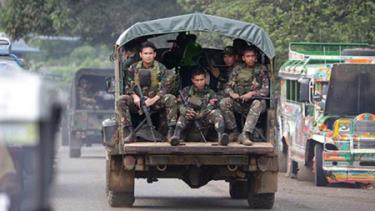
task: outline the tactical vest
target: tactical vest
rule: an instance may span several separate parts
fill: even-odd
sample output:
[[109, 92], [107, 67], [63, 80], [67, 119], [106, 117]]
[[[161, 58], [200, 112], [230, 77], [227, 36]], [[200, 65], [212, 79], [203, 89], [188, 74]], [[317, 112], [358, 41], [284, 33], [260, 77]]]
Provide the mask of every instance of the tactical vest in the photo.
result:
[[203, 91], [199, 93], [195, 91], [193, 86], [192, 85], [188, 91], [188, 98], [187, 100], [194, 110], [198, 111], [202, 110], [208, 105], [210, 96], [209, 97], [210, 93], [207, 87], [205, 87]]
[[235, 83], [233, 89], [235, 90], [233, 91], [237, 93], [240, 95], [242, 95], [248, 92], [253, 91], [252, 89], [254, 84], [258, 82], [256, 81], [259, 75], [260, 71], [260, 66], [256, 65], [258, 66], [255, 66], [254, 71], [250, 70], [249, 68], [243, 67], [235, 77]]
[[[150, 70], [151, 76], [151, 82], [150, 86], [142, 87], [143, 92], [144, 96], [152, 97], [156, 95], [159, 89], [160, 85], [160, 66], [158, 62], [154, 61], [154, 65], [153, 66]], [[140, 78], [139, 71], [141, 68], [142, 70], [142, 61], [141, 61], [139, 62], [138, 62], [135, 69], [136, 69], [134, 75], [134, 83], [139, 85], [141, 80]]]

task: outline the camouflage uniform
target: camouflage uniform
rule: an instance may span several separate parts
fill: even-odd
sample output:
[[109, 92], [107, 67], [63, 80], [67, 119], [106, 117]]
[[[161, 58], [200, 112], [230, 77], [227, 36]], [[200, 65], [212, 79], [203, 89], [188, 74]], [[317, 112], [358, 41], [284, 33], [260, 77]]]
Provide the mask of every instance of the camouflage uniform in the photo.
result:
[[79, 102], [79, 105], [80, 109], [92, 109], [96, 108], [96, 101], [89, 93], [87, 89], [89, 88], [84, 88], [80, 86], [77, 89], [77, 94]]
[[[261, 65], [257, 65], [253, 68], [246, 67], [245, 64], [239, 64], [234, 68], [229, 80], [226, 86], [225, 92], [228, 96], [231, 91], [240, 95], [240, 96], [247, 93], [251, 91], [256, 91], [256, 96], [269, 96], [269, 79], [267, 70], [265, 66]], [[241, 113], [247, 113], [245, 124], [242, 131], [252, 133], [254, 129], [260, 115], [266, 108], [266, 104], [265, 100], [252, 100], [243, 103], [239, 101], [234, 100], [229, 97], [220, 100], [220, 108], [222, 111], [224, 116], [226, 127], [227, 129], [232, 130], [236, 128], [236, 122], [234, 114], [234, 111]]]
[[[168, 126], [172, 126], [176, 125], [177, 115], [177, 102], [175, 96], [168, 93], [173, 85], [174, 85], [175, 75], [173, 71], [166, 69], [164, 65], [156, 61], [155, 60], [153, 66], [151, 67], [152, 81], [150, 87], [142, 87], [143, 95], [146, 97], [153, 97], [159, 94], [160, 98], [156, 103], [150, 107], [151, 110], [156, 111], [162, 109], [166, 109], [167, 114]], [[125, 95], [120, 96], [120, 98], [116, 101], [118, 114], [124, 127], [128, 126], [132, 126], [130, 112], [136, 110], [136, 106], [131, 95], [135, 93], [134, 90], [135, 86], [139, 84], [139, 70], [144, 69], [142, 61], [140, 61], [132, 65], [131, 65], [126, 75], [125, 84]]]
[[135, 54], [126, 59], [125, 58], [122, 64], [122, 70], [125, 74], [126, 71], [128, 71], [129, 67], [135, 63], [139, 62], [141, 59], [139, 55], [139, 53], [135, 53]]
[[[222, 115], [220, 110], [215, 108], [216, 106], [209, 103], [210, 100], [217, 98], [215, 92], [207, 86], [201, 91], [197, 90], [194, 86], [190, 86], [183, 89], [181, 94], [188, 103], [193, 96], [200, 100], [202, 105], [200, 108], [194, 109], [197, 113], [198, 117], [203, 125], [208, 126], [211, 124], [213, 124], [217, 132], [224, 132], [224, 119]], [[187, 106], [181, 104], [180, 109], [180, 116], [177, 122], [177, 127], [184, 128], [193, 121], [185, 118], [185, 115], [189, 105]]]
[[220, 72], [220, 74], [217, 79], [217, 94], [220, 100], [226, 96], [225, 91], [226, 85], [229, 80], [230, 74], [232, 73], [234, 66], [230, 66], [232, 67], [228, 67]]

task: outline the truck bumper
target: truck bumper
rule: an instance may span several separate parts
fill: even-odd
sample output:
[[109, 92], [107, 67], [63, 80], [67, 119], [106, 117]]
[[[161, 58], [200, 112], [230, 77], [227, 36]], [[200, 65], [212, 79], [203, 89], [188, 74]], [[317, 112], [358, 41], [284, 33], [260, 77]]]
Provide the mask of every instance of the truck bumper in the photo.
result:
[[375, 183], [375, 168], [353, 168], [333, 167], [325, 167], [323, 168], [326, 173], [327, 181], [330, 183], [361, 183], [368, 184]]

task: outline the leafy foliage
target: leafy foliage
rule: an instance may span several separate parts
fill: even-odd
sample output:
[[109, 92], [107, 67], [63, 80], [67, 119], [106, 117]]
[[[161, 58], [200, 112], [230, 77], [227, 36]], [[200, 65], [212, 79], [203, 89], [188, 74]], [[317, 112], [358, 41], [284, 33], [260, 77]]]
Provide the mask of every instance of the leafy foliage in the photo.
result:
[[139, 21], [178, 15], [182, 10], [175, 0], [165, 0], [161, 3], [157, 0], [147, 0], [143, 1], [133, 0], [114, 0], [110, 1], [106, 0], [11, 0], [5, 2], [0, 11], [0, 23], [8, 35], [15, 39], [24, 38], [32, 33], [46, 35], [72, 35], [81, 37], [82, 40], [88, 41], [92, 44], [114, 43], [116, 38], [129, 26]]
[[196, 11], [240, 20], [258, 25], [268, 32], [276, 48], [277, 56], [282, 60], [286, 59], [289, 42], [294, 41], [340, 42], [366, 42], [374, 45], [375, 35], [375, 5], [374, 1], [368, 0], [353, 0], [344, 2], [339, 0], [249, 0], [234, 0], [230, 1], [218, 0], [177, 0], [186, 11]]

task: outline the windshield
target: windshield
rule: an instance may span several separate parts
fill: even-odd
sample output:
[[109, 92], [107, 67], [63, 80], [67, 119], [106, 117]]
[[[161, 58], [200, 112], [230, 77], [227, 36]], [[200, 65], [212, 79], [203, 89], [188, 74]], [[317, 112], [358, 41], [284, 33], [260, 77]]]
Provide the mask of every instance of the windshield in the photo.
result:
[[367, 64], [338, 64], [333, 67], [331, 78], [327, 96], [327, 100], [325, 114], [332, 115], [344, 115], [348, 116], [350, 115], [354, 116], [363, 113], [374, 113], [375, 111], [375, 91], [375, 83], [372, 82], [375, 80], [375, 65]]
[[114, 96], [106, 92], [105, 81], [107, 76], [84, 75], [79, 78], [77, 87], [76, 88], [76, 96], [77, 108], [79, 109], [96, 110], [94, 109], [114, 110]]

